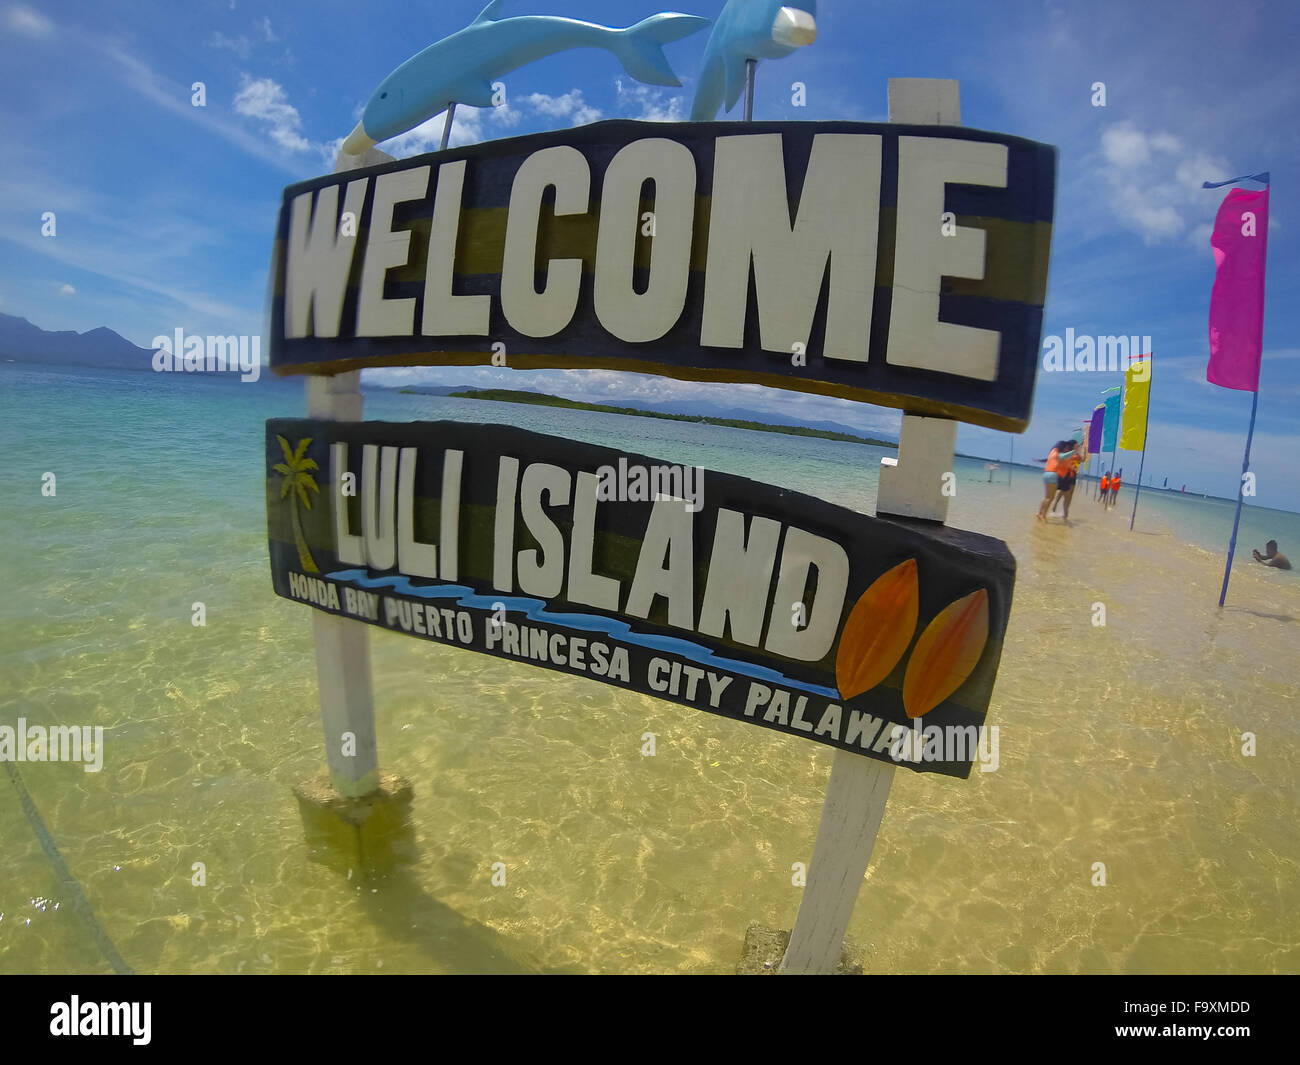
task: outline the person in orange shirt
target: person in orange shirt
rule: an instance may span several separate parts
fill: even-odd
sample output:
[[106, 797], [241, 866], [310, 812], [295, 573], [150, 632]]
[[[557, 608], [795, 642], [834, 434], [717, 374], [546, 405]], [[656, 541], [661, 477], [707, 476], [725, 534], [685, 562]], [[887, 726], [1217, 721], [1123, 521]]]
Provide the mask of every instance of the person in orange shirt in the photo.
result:
[[1055, 511], [1057, 504], [1063, 501], [1064, 507], [1063, 520], [1069, 524], [1069, 509], [1080, 465], [1088, 460], [1088, 454], [1082, 431], [1076, 431], [1072, 440], [1067, 442], [1071, 449], [1068, 455], [1058, 462], [1058, 478], [1057, 493], [1050, 508]]
[[1060, 476], [1067, 473], [1069, 467], [1064, 463], [1075, 454], [1075, 445], [1073, 440], [1060, 441], [1052, 448], [1046, 461], [1043, 477], [1045, 494], [1037, 515], [1038, 520], [1045, 521], [1048, 508], [1056, 498]]
[[1111, 481], [1110, 506], [1114, 507], [1117, 501], [1118, 493], [1122, 483], [1122, 467], [1121, 470], [1113, 475]]
[[1102, 475], [1099, 488], [1098, 501], [1104, 506], [1108, 501], [1111, 480], [1108, 472]]

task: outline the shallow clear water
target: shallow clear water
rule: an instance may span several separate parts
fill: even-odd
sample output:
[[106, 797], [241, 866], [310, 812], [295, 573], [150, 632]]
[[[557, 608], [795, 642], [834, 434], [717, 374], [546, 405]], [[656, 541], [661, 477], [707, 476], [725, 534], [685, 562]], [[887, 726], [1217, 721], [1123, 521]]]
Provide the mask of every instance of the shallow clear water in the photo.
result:
[[[21, 779], [100, 925], [129, 965], [140, 972], [391, 972], [432, 971], [729, 972], [750, 921], [790, 928], [800, 899], [790, 866], [810, 857], [832, 754], [828, 749], [588, 681], [381, 632], [371, 633], [381, 766], [412, 781], [414, 797], [402, 861], [375, 873], [307, 833], [291, 788], [324, 766], [309, 611], [270, 592], [261, 468], [264, 419], [302, 413], [301, 388], [145, 375], [51, 373], [0, 365], [1, 537], [0, 723], [104, 725], [104, 771], [57, 763], [20, 764]], [[999, 725], [999, 768], [961, 781], [899, 771], [851, 928], [873, 972], [1300, 972], [1300, 659], [1300, 576], [1253, 565], [1248, 549], [1271, 537], [1300, 558], [1300, 516], [1246, 508], [1227, 609], [1216, 608], [1232, 504], [1145, 492], [1130, 533], [1131, 485], [1111, 513], [1077, 493], [1072, 527], [1033, 521], [1040, 480], [1027, 470], [989, 485], [983, 462], [961, 460], [949, 523], [1005, 538], [1019, 561], [1015, 599], [989, 723]], [[367, 418], [498, 421], [753, 477], [872, 512], [879, 448], [649, 419], [398, 394], [370, 394]], [[108, 972], [104, 955], [4, 776], [0, 782], [0, 972]], [[641, 757], [642, 733], [657, 734], [657, 756]], [[57, 474], [57, 496], [40, 493], [44, 472]], [[191, 626], [192, 603], [202, 601], [208, 625]], [[493, 862], [505, 863], [506, 886], [491, 885]], [[1242, 756], [1242, 733], [1254, 733], [1258, 753]], [[1094, 603], [1106, 605], [1107, 625], [1093, 626]], [[1093, 886], [1095, 862], [1105, 863], [1107, 885]], [[192, 884], [195, 862], [206, 867], [206, 886]]]

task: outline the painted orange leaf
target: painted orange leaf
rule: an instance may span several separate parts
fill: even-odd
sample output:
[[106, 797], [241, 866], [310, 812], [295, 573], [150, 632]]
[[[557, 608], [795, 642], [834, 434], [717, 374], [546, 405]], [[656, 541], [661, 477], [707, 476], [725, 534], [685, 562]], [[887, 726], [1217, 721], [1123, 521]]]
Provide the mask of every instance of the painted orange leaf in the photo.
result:
[[836, 680], [842, 698], [849, 699], [878, 685], [895, 667], [914, 635], [918, 618], [919, 598], [916, 560], [908, 559], [881, 575], [862, 595], [852, 609], [841, 635], [836, 661]]
[[910, 718], [920, 717], [946, 699], [967, 679], [979, 660], [988, 638], [989, 612], [987, 590], [981, 588], [949, 605], [929, 623], [917, 643], [906, 670], [903, 689], [904, 708]]

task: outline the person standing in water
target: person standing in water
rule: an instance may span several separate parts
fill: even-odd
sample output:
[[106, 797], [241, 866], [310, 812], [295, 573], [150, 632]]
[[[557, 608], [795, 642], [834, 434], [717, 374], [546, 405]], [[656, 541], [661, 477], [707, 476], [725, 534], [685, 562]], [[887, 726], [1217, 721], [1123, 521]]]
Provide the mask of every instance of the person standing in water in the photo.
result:
[[1076, 432], [1072, 440], [1068, 442], [1072, 449], [1070, 456], [1058, 461], [1058, 478], [1057, 493], [1052, 502], [1051, 511], [1055, 511], [1058, 502], [1063, 502], [1064, 506], [1063, 520], [1068, 524], [1069, 516], [1069, 509], [1080, 465], [1087, 461], [1088, 455], [1082, 432]]
[[1255, 560], [1267, 566], [1281, 569], [1290, 570], [1292, 566], [1286, 556], [1279, 553], [1277, 549], [1277, 543], [1274, 539], [1266, 543], [1265, 555], [1261, 555], [1257, 549], [1251, 550]]
[[1051, 450], [1045, 464], [1043, 478], [1045, 494], [1038, 511], [1037, 520], [1045, 521], [1047, 512], [1057, 493], [1060, 475], [1066, 471], [1061, 463], [1074, 455], [1074, 441], [1059, 441]]

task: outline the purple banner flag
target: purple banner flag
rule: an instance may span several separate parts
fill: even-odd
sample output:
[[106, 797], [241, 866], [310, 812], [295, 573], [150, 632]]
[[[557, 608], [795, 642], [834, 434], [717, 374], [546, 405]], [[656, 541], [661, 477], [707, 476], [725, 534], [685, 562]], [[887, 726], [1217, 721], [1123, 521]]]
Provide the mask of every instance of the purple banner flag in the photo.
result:
[[1210, 358], [1207, 368], [1207, 381], [1222, 387], [1253, 392], [1258, 390], [1261, 356], [1269, 193], [1268, 189], [1256, 192], [1233, 188], [1225, 198], [1218, 212], [1211, 240], [1216, 262], [1216, 276], [1212, 291], [1209, 319]]
[[1101, 447], [1104, 419], [1106, 408], [1104, 403], [1094, 409], [1089, 427], [1088, 442], [1088, 452], [1096, 454]]

